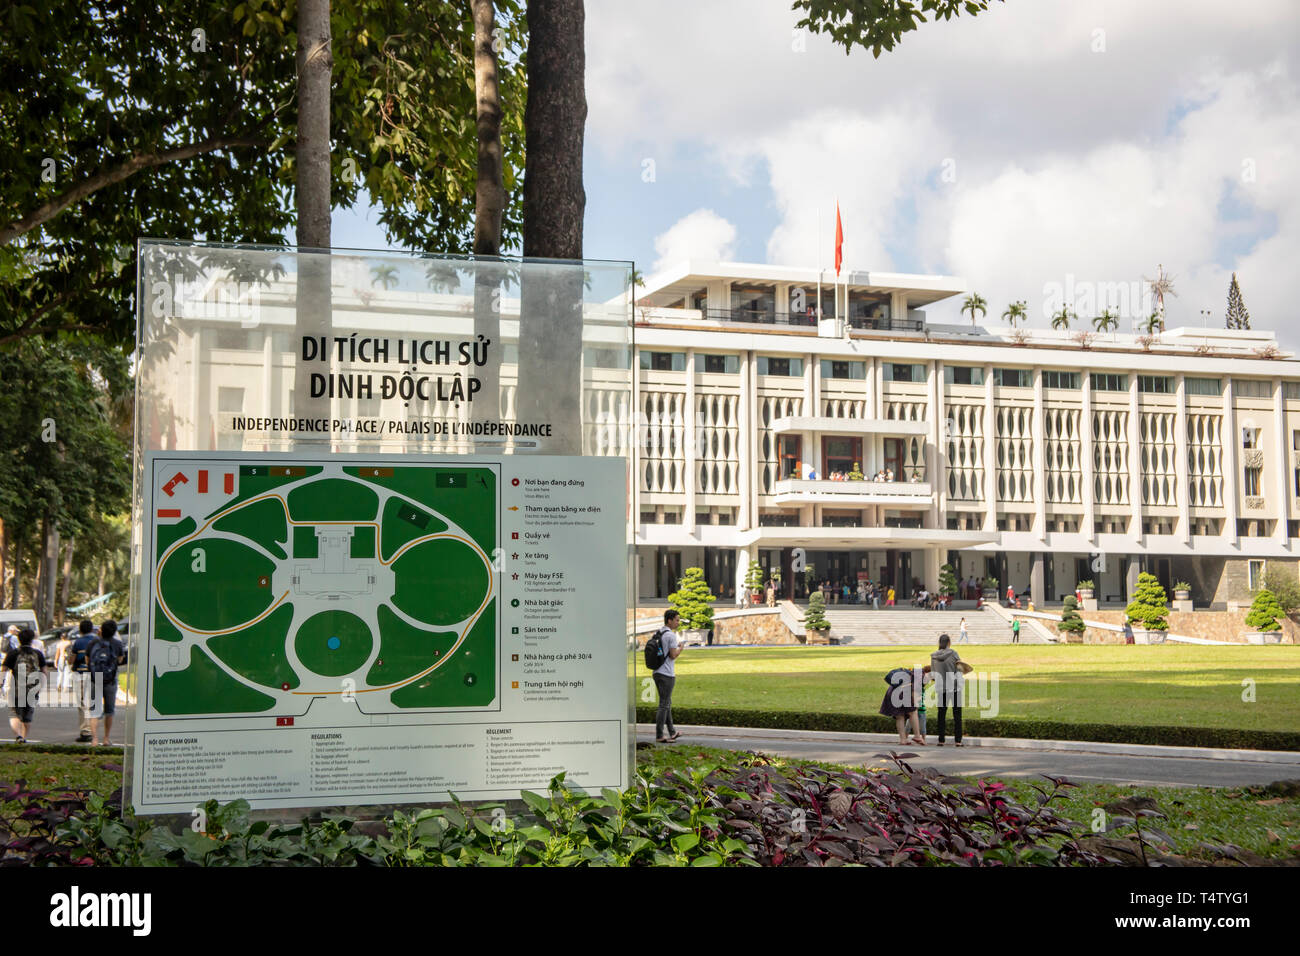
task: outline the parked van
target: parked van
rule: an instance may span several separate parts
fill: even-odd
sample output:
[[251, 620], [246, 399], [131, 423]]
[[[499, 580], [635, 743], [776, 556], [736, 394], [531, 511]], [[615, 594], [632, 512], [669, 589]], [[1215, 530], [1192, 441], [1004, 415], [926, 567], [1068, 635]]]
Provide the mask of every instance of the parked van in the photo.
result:
[[20, 629], [25, 627], [31, 628], [34, 633], [39, 633], [34, 612], [28, 609], [0, 609], [0, 634], [5, 633], [11, 624], [17, 625]]
[[[10, 625], [15, 625], [19, 628], [30, 627], [35, 635], [39, 633], [36, 623], [35, 611], [24, 609], [0, 609], [0, 653], [6, 653], [10, 648], [6, 635]], [[36, 645], [38, 649], [43, 649], [43, 642]]]

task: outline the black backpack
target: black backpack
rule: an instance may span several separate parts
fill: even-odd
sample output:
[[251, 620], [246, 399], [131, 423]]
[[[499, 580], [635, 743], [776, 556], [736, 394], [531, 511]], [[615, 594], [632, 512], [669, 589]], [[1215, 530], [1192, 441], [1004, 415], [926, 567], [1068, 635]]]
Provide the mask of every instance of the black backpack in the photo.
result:
[[29, 693], [41, 683], [41, 655], [31, 645], [23, 645], [15, 653], [14, 667], [15, 685], [21, 683], [25, 694]]
[[661, 638], [667, 627], [661, 627], [647, 640], [644, 651], [645, 666], [653, 672], [662, 666], [667, 655]]
[[110, 682], [116, 679], [118, 662], [118, 656], [113, 645], [112, 639], [105, 639], [101, 637], [93, 641], [86, 650], [88, 668], [91, 673], [104, 675], [104, 680]]

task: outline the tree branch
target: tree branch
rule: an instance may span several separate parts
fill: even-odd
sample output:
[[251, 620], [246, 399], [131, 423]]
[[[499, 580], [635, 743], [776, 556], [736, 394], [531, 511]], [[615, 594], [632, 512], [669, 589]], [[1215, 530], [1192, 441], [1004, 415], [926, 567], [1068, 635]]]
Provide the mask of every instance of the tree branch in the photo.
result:
[[140, 154], [111, 169], [95, 174], [23, 217], [0, 227], [0, 245], [4, 245], [61, 213], [64, 209], [99, 190], [120, 182], [141, 171], [168, 163], [181, 161], [206, 153], [226, 148], [266, 146], [266, 140], [243, 137], [218, 137], [209, 140], [155, 153]]
[[31, 336], [59, 332], [88, 331], [102, 331], [104, 327], [96, 325], [77, 324], [49, 328], [41, 327], [30, 328], [4, 336], [0, 336], [0, 347]]

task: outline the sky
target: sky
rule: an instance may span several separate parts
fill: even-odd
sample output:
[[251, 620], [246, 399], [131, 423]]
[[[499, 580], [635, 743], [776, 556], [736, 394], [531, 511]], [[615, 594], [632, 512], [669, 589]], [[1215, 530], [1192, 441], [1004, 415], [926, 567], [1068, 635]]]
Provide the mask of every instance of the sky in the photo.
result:
[[[1231, 5], [1203, 0], [1008, 0], [977, 16], [924, 24], [878, 58], [793, 29], [797, 16], [783, 0], [590, 0], [586, 5], [587, 99], [585, 256], [632, 260], [645, 275], [687, 257], [814, 267], [831, 263], [836, 202], [842, 214], [846, 269], [957, 276], [987, 300], [990, 324], [1015, 300], [1026, 301], [1032, 325], [1044, 326], [1067, 299], [1085, 322], [1111, 300], [1126, 332], [1149, 311], [1144, 280], [1163, 268], [1176, 294], [1166, 299], [1166, 325], [1223, 326], [1230, 275], [1236, 272], [1254, 328], [1275, 330], [1286, 348], [1300, 351], [1300, 328], [1289, 292], [1300, 247], [1300, 4], [1293, 0], [1247, 0]], [[372, 211], [336, 213], [334, 245], [377, 248], [388, 245]], [[963, 321], [958, 298], [928, 307], [930, 321]]]

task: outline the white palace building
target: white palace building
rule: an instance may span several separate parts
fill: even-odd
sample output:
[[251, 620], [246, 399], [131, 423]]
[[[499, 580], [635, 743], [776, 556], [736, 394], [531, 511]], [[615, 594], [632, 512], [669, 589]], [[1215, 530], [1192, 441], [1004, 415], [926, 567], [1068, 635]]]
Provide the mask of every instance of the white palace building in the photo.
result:
[[1198, 608], [1248, 600], [1270, 562], [1286, 562], [1294, 575], [1300, 551], [1300, 364], [1278, 348], [1273, 332], [1175, 327], [1154, 336], [929, 324], [922, 309], [968, 290], [963, 281], [949, 277], [854, 272], [841, 277], [838, 295], [820, 284], [815, 269], [693, 262], [648, 278], [635, 308], [635, 406], [642, 423], [633, 486], [639, 598], [665, 598], [686, 567], [700, 566], [723, 603], [740, 590], [750, 561], [781, 571], [782, 592], [795, 595], [798, 558], [813, 566], [815, 579], [841, 585], [865, 576], [908, 592], [917, 584], [936, 587], [940, 565], [951, 561], [959, 578], [993, 576], [1040, 604], [1055, 602], [1090, 578], [1102, 603], [1127, 600], [1142, 569], [1156, 574], [1167, 588], [1185, 579]]
[[[783, 593], [799, 597], [805, 576], [794, 572], [800, 563], [813, 566], [815, 580], [855, 585], [860, 576], [895, 585], [905, 596], [915, 584], [936, 587], [940, 566], [951, 561], [960, 579], [992, 576], [1043, 606], [1092, 579], [1100, 602], [1126, 601], [1141, 569], [1155, 573], [1167, 587], [1186, 580], [1198, 608], [1248, 600], [1270, 563], [1285, 562], [1294, 575], [1300, 555], [1300, 368], [1266, 331], [1172, 328], [1154, 337], [928, 323], [925, 306], [967, 292], [964, 281], [949, 277], [850, 272], [820, 290], [815, 269], [693, 262], [647, 279], [633, 308], [635, 348], [630, 371], [625, 340], [628, 293], [606, 302], [598, 290], [584, 308], [597, 331], [582, 350], [584, 452], [629, 454], [638, 599], [666, 598], [686, 567], [700, 566], [723, 603], [735, 598], [751, 561], [780, 572]], [[223, 313], [170, 323], [156, 375], [186, 383], [175, 406], [142, 423], [153, 447], [266, 451], [292, 446], [236, 427], [242, 415], [293, 415], [296, 354], [292, 281], [278, 280], [262, 291], [255, 325]], [[339, 328], [382, 331], [433, 329], [468, 340], [474, 335], [472, 280], [455, 291], [372, 285], [372, 259], [357, 258], [352, 280], [336, 261], [332, 306]], [[449, 419], [468, 409], [437, 401], [405, 403], [378, 397], [330, 399], [333, 417]], [[500, 414], [514, 416], [519, 300], [502, 296]], [[439, 453], [476, 450], [442, 440], [399, 437], [334, 444], [336, 451]]]

